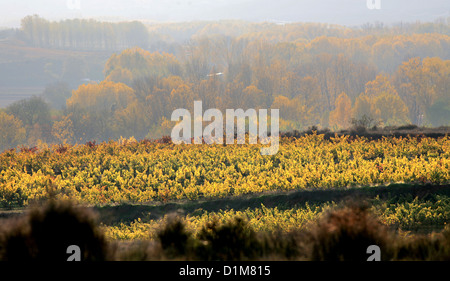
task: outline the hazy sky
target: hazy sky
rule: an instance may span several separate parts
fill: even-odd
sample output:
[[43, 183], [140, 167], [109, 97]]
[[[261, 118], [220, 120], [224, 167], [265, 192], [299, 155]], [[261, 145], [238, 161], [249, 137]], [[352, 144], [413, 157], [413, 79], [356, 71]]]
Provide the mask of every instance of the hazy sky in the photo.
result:
[[238, 19], [253, 21], [321, 22], [351, 25], [357, 25], [369, 22], [381, 21], [388, 23], [401, 21], [431, 21], [439, 17], [450, 17], [450, 0], [371, 0], [380, 2], [381, 9], [368, 9], [366, 0], [227, 0], [130, 0], [126, 1], [116, 0], [26, 0], [0, 0], [0, 26], [19, 26], [21, 18], [27, 15], [36, 14], [52, 20], [77, 17], [82, 18], [95, 18], [107, 20], [132, 19], [155, 21], [180, 21], [203, 20]]

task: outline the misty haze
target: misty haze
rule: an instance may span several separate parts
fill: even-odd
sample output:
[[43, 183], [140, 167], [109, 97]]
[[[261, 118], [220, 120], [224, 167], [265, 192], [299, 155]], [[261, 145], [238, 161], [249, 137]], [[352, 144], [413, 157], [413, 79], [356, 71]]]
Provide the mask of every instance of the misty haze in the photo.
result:
[[450, 260], [450, 2], [446, 0], [339, 0], [277, 0], [136, 0], [128, 1], [72, 0], [12, 1], [0, 0], [0, 260], [204, 260], [208, 261], [277, 260]]

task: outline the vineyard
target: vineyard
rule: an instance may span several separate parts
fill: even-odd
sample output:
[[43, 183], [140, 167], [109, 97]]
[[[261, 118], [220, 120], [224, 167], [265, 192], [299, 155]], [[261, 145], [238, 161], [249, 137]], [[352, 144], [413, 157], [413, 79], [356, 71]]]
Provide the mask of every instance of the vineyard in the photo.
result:
[[70, 199], [83, 204], [96, 205], [127, 203], [142, 203], [219, 198], [272, 191], [283, 191], [305, 189], [326, 189], [401, 183], [441, 184], [448, 183], [450, 178], [450, 137], [432, 138], [420, 138], [414, 137], [402, 138], [388, 137], [378, 140], [370, 140], [364, 137], [343, 136], [327, 139], [319, 134], [311, 134], [296, 138], [283, 138], [280, 143], [280, 150], [275, 156], [261, 156], [260, 145], [177, 145], [159, 142], [126, 140], [98, 144], [88, 143], [84, 145], [44, 147], [37, 149], [22, 148], [20, 152], [9, 150], [0, 155], [0, 199], [2, 208], [21, 207], [53, 197], [61, 199]]
[[[261, 261], [363, 261], [450, 260], [450, 18], [448, 14], [450, 1], [437, 0], [424, 6], [403, 0], [381, 9], [380, 1], [342, 1], [321, 0], [308, 3], [239, 1], [162, 1], [136, 1], [126, 4], [115, 0], [107, 5], [80, 5], [79, 0], [56, 5], [9, 5], [0, 25], [0, 261]], [[179, 271], [160, 268], [143, 270], [175, 280], [167, 273], [178, 273], [178, 277], [202, 277], [202, 270], [218, 276], [219, 268], [182, 264]], [[235, 277], [255, 273], [254, 266], [243, 266]], [[271, 279], [282, 279], [273, 267]], [[304, 270], [294, 265], [295, 275]]]
[[[188, 214], [183, 218], [187, 229], [196, 235], [206, 223], [213, 221], [223, 224], [237, 217], [245, 219], [256, 232], [262, 232], [275, 233], [280, 230], [285, 233], [306, 229], [321, 217], [332, 211], [341, 208], [342, 202], [329, 201], [321, 204], [315, 203], [297, 204], [293, 206], [267, 207], [262, 203], [260, 207], [252, 208], [248, 207], [241, 210], [228, 209], [230, 210], [208, 211], [200, 208]], [[397, 230], [404, 234], [415, 233], [428, 233], [444, 229], [450, 219], [450, 194], [431, 195], [426, 199], [413, 198], [406, 196], [402, 196], [389, 200], [383, 200], [378, 197], [369, 200], [371, 204], [369, 211], [377, 217], [386, 226], [392, 229]], [[127, 223], [122, 222], [109, 225], [103, 225], [103, 229], [108, 238], [114, 240], [137, 240], [156, 239], [158, 230], [166, 224], [171, 215], [165, 215], [158, 219], [139, 218]]]
[[[116, 259], [170, 259], [180, 255], [187, 259], [239, 259], [259, 256], [276, 256], [281, 259], [329, 259], [324, 256], [314, 256], [321, 251], [307, 247], [318, 247], [330, 239], [330, 229], [337, 227], [349, 235], [369, 235], [369, 239], [389, 245], [388, 259], [447, 259], [446, 236], [450, 229], [447, 224], [450, 219], [450, 140], [448, 136], [387, 136], [375, 139], [363, 136], [341, 135], [330, 136], [314, 132], [301, 135], [281, 138], [279, 152], [272, 156], [261, 156], [260, 145], [199, 145], [191, 144], [175, 145], [167, 138], [137, 141], [133, 139], [96, 143], [32, 147], [7, 150], [0, 154], [0, 197], [2, 218], [21, 213], [29, 207], [40, 206], [51, 199], [66, 200], [95, 211], [99, 216], [96, 226], [108, 242], [120, 245]], [[250, 240], [248, 245], [236, 245], [236, 252], [226, 254], [229, 243], [226, 239]], [[182, 248], [174, 252], [172, 242], [164, 244], [166, 235], [170, 241], [184, 241]], [[394, 232], [397, 242], [390, 241]], [[385, 228], [392, 232], [378, 232]], [[428, 249], [425, 255], [421, 249]], [[259, 249], [257, 253], [250, 249]]]

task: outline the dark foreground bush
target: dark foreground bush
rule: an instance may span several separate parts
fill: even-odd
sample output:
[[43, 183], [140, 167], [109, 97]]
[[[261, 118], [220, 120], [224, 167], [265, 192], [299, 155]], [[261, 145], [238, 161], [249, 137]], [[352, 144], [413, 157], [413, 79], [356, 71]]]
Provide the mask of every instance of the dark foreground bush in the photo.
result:
[[397, 248], [396, 256], [396, 260], [430, 261], [450, 261], [450, 227], [447, 226], [442, 232], [438, 233], [434, 233], [430, 235], [425, 235], [423, 234], [406, 237], [400, 242]]
[[82, 260], [100, 261], [105, 260], [216, 260], [231, 261], [254, 260], [308, 260], [331, 261], [366, 261], [370, 255], [367, 251], [368, 246], [377, 245], [381, 250], [381, 260], [450, 260], [450, 226], [441, 232], [430, 235], [418, 235], [400, 236], [389, 230], [370, 213], [367, 207], [361, 205], [349, 204], [331, 211], [304, 229], [287, 232], [281, 230], [269, 233], [255, 231], [244, 218], [237, 217], [222, 223], [215, 220], [206, 223], [196, 235], [187, 230], [183, 220], [179, 217], [174, 216], [167, 219], [157, 232], [156, 240], [130, 241], [122, 242], [112, 241], [107, 243], [96, 223], [93, 214], [84, 209], [76, 207], [68, 203], [51, 201], [43, 207], [34, 209], [21, 218], [0, 221], [0, 260], [44, 260], [63, 261], [68, 259], [67, 247], [74, 245], [80, 246]]
[[[213, 219], [205, 224], [198, 233], [194, 236], [191, 232], [187, 231], [183, 222], [180, 218], [173, 216], [168, 219], [157, 232], [157, 236], [156, 243], [148, 243], [144, 245], [142, 241], [137, 242], [142, 247], [129, 247], [133, 257], [162, 260], [160, 259], [223, 261], [266, 260], [286, 260], [305, 259], [305, 248], [302, 242], [303, 233], [295, 231], [288, 233], [281, 230], [273, 233], [257, 232], [249, 225], [248, 221], [240, 217], [235, 217], [222, 223], [217, 220]], [[129, 257], [130, 255], [122, 253], [121, 256]], [[145, 254], [140, 249], [147, 249]]]
[[184, 257], [189, 258], [192, 254], [192, 234], [188, 231], [187, 231], [184, 223], [179, 217], [175, 216], [170, 216], [167, 220], [166, 224], [157, 231], [157, 238], [164, 252], [164, 256], [170, 259], [171, 258]]
[[52, 200], [43, 207], [32, 209], [25, 217], [7, 222], [2, 222], [0, 229], [0, 256], [1, 260], [32, 260], [65, 261], [71, 255], [67, 253], [67, 248], [72, 245], [76, 245], [80, 248], [81, 260], [101, 261], [107, 259], [107, 251], [108, 247], [103, 235], [98, 229], [93, 214], [83, 209], [77, 209], [69, 203], [65, 202], [57, 202]]
[[205, 260], [223, 260], [227, 261], [234, 260], [254, 260], [261, 256], [262, 252], [262, 243], [258, 238], [256, 233], [243, 218], [237, 217], [223, 224], [219, 224], [216, 220], [209, 222], [203, 227], [198, 235], [198, 239], [202, 242], [201, 243], [197, 250], [200, 259]]
[[319, 220], [312, 228], [309, 234], [310, 238], [310, 259], [322, 261], [364, 261], [368, 259], [367, 248], [372, 245], [377, 245], [381, 250], [381, 260], [391, 260], [393, 255], [394, 240], [386, 227], [370, 214], [365, 206], [361, 205], [351, 205], [331, 212]]

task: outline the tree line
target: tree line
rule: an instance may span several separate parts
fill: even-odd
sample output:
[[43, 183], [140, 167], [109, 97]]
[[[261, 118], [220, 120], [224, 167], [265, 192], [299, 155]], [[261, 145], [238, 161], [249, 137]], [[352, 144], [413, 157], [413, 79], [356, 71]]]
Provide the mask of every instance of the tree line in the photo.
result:
[[83, 50], [118, 50], [139, 45], [145, 47], [148, 45], [149, 35], [146, 27], [138, 21], [113, 23], [109, 22], [101, 22], [91, 19], [69, 19], [58, 21], [49, 21], [36, 15], [32, 15], [22, 19], [21, 24], [21, 34], [24, 40], [32, 46], [48, 48], [59, 48]]
[[48, 143], [83, 143], [95, 140], [100, 142], [120, 138], [158, 138], [164, 135], [169, 135], [174, 123], [170, 121], [171, 113], [178, 108], [192, 109], [194, 100], [202, 100], [204, 108], [217, 108], [224, 112], [228, 108], [280, 109], [280, 127], [282, 131], [303, 130], [313, 127], [337, 130], [348, 128], [357, 121], [378, 126], [397, 126], [407, 124], [432, 127], [450, 124], [450, 36], [438, 33], [387, 34], [381, 35], [379, 30], [372, 35], [322, 36], [305, 41], [274, 42], [263, 37], [237, 36], [206, 33], [203, 29], [203, 35], [176, 45], [176, 49], [166, 48], [157, 51], [140, 47], [127, 48], [112, 55], [105, 64], [103, 81], [85, 83], [72, 91], [61, 81], [48, 86], [42, 96], [14, 103], [0, 113], [0, 127], [3, 133], [1, 144], [2, 149], [22, 144], [33, 145], [39, 142]]

